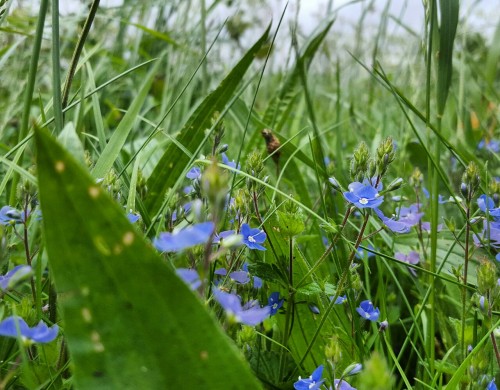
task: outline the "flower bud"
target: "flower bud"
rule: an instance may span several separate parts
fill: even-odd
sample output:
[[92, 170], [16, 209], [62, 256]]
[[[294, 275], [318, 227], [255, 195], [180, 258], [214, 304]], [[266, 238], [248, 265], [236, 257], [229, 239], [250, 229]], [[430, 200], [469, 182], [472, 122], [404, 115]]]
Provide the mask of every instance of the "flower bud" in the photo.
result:
[[462, 177], [462, 182], [460, 190], [461, 190], [462, 195], [467, 199], [465, 200], [470, 201], [480, 184], [480, 174], [479, 169], [475, 163], [471, 161], [467, 167]]
[[337, 191], [342, 192], [342, 189], [336, 178], [332, 178], [334, 177], [330, 178], [329, 177], [329, 181], [333, 188]]
[[413, 172], [410, 178], [409, 182], [412, 187], [416, 188], [420, 188], [423, 182], [424, 178], [422, 173], [418, 167], [416, 167]]
[[365, 142], [361, 142], [353, 154], [353, 157], [351, 161], [350, 170], [351, 178], [355, 181], [362, 181], [363, 177], [365, 177], [368, 170], [369, 158], [370, 158], [368, 148]]
[[377, 159], [376, 163], [378, 172], [377, 172], [379, 176], [383, 176], [386, 173], [389, 166], [395, 159], [394, 143], [391, 137], [387, 137], [384, 141], [381, 142], [377, 149]]
[[398, 178], [394, 180], [387, 186], [386, 192], [394, 191], [395, 190], [399, 189], [403, 185], [404, 181], [402, 178]]
[[218, 154], [225, 153], [229, 148], [228, 144], [224, 144], [219, 147], [217, 152]]
[[366, 361], [364, 368], [359, 375], [358, 380], [359, 388], [363, 389], [380, 390], [390, 389], [394, 388], [395, 381], [385, 360], [378, 352], [374, 352], [368, 361]]
[[328, 361], [333, 365], [337, 364], [341, 361], [342, 357], [342, 353], [341, 344], [339, 341], [338, 337], [335, 335], [330, 338], [330, 340], [327, 345], [326, 343], [325, 350], [325, 356]]
[[477, 268], [478, 292], [483, 295], [486, 295], [488, 291], [494, 288], [497, 284], [496, 269], [495, 265], [489, 261], [482, 261]]

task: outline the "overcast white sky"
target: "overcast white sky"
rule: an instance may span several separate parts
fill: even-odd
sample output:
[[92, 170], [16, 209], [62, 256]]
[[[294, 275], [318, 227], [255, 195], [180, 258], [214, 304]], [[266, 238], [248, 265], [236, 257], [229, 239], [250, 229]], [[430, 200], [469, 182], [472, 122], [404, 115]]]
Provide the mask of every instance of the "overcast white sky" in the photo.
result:
[[[390, 4], [389, 13], [418, 34], [421, 35], [424, 22], [424, 9], [421, 0], [361, 0], [357, 2], [352, 0], [288, 0], [286, 19], [290, 21], [294, 19], [298, 8], [299, 12], [299, 22], [301, 31], [307, 35], [317, 26], [319, 21], [325, 17], [328, 4], [332, 4], [333, 11], [340, 8], [333, 30], [341, 32], [343, 36], [348, 36], [353, 31], [360, 18], [362, 12], [371, 2], [374, 8], [367, 14], [363, 23], [365, 31], [372, 27], [376, 29], [383, 11], [387, 4]], [[460, 10], [462, 18], [467, 15], [467, 31], [478, 31], [490, 38], [500, 20], [500, 0], [460, 0]], [[222, 1], [216, 9], [221, 13], [219, 20], [223, 20], [239, 8], [245, 10], [246, 18], [271, 18], [278, 20], [287, 0], [267, 0], [268, 7], [252, 7], [253, 2], [242, 0], [234, 0], [232, 9], [225, 8]], [[75, 0], [61, 0], [60, 5], [60, 10], [62, 14], [87, 7], [86, 2]], [[101, 0], [100, 7], [111, 7], [121, 5], [124, 0]], [[402, 28], [393, 22], [389, 22], [389, 31], [392, 35], [402, 33]], [[192, 1], [194, 11], [198, 11], [197, 1]], [[208, 6], [213, 0], [205, 0]], [[33, 0], [34, 5], [39, 1]]]

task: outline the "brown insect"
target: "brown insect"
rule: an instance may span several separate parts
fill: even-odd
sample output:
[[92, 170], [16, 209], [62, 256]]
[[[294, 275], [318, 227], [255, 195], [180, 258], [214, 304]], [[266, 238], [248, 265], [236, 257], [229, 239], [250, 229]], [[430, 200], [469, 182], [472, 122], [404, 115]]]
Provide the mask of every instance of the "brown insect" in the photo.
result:
[[277, 175], [279, 172], [279, 166], [280, 152], [279, 147], [280, 149], [281, 144], [278, 138], [274, 135], [270, 129], [263, 129], [261, 133], [265, 140], [268, 154], [271, 155], [277, 167]]
[[263, 129], [261, 133], [265, 140], [267, 148], [269, 155], [272, 155], [273, 160], [274, 160], [278, 165], [280, 156], [280, 152], [278, 149], [280, 148], [281, 144], [278, 138], [273, 134], [271, 130], [267, 129]]

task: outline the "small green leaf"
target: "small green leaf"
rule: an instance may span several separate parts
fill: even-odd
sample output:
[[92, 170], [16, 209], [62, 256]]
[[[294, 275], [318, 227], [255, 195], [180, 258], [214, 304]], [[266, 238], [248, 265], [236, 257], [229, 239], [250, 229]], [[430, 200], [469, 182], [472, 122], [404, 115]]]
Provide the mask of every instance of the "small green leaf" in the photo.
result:
[[297, 235], [301, 233], [305, 228], [305, 226], [302, 215], [289, 213], [287, 212], [277, 211], [279, 228], [281, 233], [286, 236], [292, 237]]
[[301, 294], [306, 296], [309, 297], [315, 296], [321, 294], [323, 291], [319, 284], [315, 282], [312, 282], [296, 290], [296, 294]]

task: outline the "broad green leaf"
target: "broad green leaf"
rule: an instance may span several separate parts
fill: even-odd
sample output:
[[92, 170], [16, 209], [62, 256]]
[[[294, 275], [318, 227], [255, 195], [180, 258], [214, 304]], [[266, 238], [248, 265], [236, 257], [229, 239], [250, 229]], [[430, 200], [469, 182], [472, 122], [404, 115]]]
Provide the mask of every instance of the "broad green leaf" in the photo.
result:
[[[232, 97], [243, 76], [253, 61], [255, 55], [266, 41], [268, 36], [270, 27], [268, 27], [260, 39], [255, 43], [221, 83], [216, 90], [206, 97], [193, 114], [187, 121], [176, 140], [186, 148], [189, 152], [194, 153], [203, 140], [205, 135], [204, 133], [209, 124], [209, 122], [215, 112], [221, 112]], [[168, 188], [173, 186], [182, 173], [189, 161], [189, 157], [173, 143], [170, 143], [148, 180], [149, 195], [146, 202], [146, 207], [150, 215], [154, 215], [160, 208], [166, 192]]]
[[188, 288], [127, 220], [121, 207], [111, 200], [77, 162], [43, 130], [36, 130], [36, 137], [39, 189], [50, 269], [58, 294], [64, 332], [74, 369], [75, 386], [79, 389], [119, 389], [124, 388], [147, 389], [193, 389], [200, 388], [255, 389], [261, 387], [242, 358], [202, 303]]
[[141, 108], [146, 98], [157, 71], [160, 61], [157, 61], [147, 76], [141, 88], [137, 93], [137, 95], [118, 126], [113, 133], [108, 143], [102, 152], [92, 172], [93, 176], [96, 178], [102, 178], [112, 167], [115, 161], [119, 155], [134, 124]]

